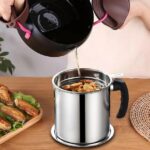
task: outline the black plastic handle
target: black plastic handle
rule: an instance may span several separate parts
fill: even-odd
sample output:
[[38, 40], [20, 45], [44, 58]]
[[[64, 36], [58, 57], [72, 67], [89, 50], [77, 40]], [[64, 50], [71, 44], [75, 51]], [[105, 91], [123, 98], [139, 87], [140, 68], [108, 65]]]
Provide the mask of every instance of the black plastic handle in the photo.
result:
[[121, 93], [121, 102], [119, 111], [117, 115], [117, 118], [123, 118], [125, 115], [127, 111], [128, 107], [129, 96], [128, 89], [126, 84], [123, 80], [119, 79], [114, 79], [113, 85], [113, 89], [111, 90], [116, 91], [120, 91]]

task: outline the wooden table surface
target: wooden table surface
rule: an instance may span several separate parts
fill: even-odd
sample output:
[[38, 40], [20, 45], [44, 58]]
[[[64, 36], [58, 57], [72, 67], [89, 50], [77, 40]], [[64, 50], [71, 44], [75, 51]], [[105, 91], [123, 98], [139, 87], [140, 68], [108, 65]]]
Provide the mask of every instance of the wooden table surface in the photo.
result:
[[[26, 93], [34, 95], [39, 101], [44, 111], [43, 117], [41, 121], [32, 127], [26, 130], [4, 144], [0, 145], [0, 150], [70, 150], [74, 148], [67, 147], [57, 143], [51, 138], [50, 133], [50, 129], [53, 124], [53, 107], [54, 103], [53, 98], [53, 92], [51, 82], [51, 78], [26, 78], [6, 77], [0, 77], [0, 83], [5, 84], [13, 91], [17, 91], [19, 90]], [[119, 97], [119, 92], [112, 92], [111, 99], [111, 122], [115, 128], [115, 135], [113, 139], [108, 143], [102, 146], [97, 147], [88, 149], [99, 150], [150, 150], [150, 143], [148, 142], [135, 132], [131, 125], [129, 121], [129, 111], [124, 119], [120, 119], [120, 120], [116, 118], [116, 114], [118, 110], [120, 102]], [[130, 98], [129, 109], [134, 101], [140, 96], [145, 93], [150, 91], [150, 80], [130, 79], [125, 79], [128, 86], [130, 94]]]

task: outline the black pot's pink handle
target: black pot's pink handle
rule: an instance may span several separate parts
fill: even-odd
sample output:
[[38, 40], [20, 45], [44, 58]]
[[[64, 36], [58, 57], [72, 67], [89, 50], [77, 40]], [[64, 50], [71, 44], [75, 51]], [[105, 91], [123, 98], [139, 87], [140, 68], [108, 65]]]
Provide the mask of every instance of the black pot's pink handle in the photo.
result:
[[20, 29], [21, 30], [25, 33], [25, 39], [29, 40], [31, 36], [32, 32], [31, 34], [31, 31], [24, 26], [19, 22], [17, 21], [16, 23], [17, 25]]
[[108, 14], [106, 12], [103, 17], [100, 19], [94, 22], [93, 25], [94, 26], [98, 24], [103, 22], [104, 21], [108, 18]]
[[25, 34], [25, 39], [28, 39], [26, 40], [30, 39], [31, 35], [31, 31], [24, 26], [22, 25], [27, 21], [29, 14], [29, 7], [28, 0], [26, 0], [25, 3], [24, 9], [23, 10], [19, 16], [18, 17], [14, 6], [12, 6], [12, 11], [10, 19], [10, 21], [6, 23], [7, 27], [20, 28], [20, 30], [22, 30]]

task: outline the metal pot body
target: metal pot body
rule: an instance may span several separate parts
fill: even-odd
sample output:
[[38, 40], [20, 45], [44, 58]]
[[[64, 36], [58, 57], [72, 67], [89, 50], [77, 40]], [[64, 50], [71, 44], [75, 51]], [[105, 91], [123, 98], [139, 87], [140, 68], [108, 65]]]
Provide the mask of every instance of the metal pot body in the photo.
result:
[[103, 140], [108, 136], [110, 123], [109, 119], [110, 113], [110, 88], [112, 84], [112, 79], [108, 76], [99, 71], [88, 69], [83, 69], [82, 67], [81, 72], [81, 77], [84, 78], [91, 78], [96, 79], [105, 83], [106, 87], [99, 91], [88, 93], [77, 93], [69, 91], [66, 91], [60, 88], [61, 83], [66, 80], [76, 78], [78, 78], [78, 74], [76, 69], [62, 72], [56, 75], [53, 79], [53, 84], [55, 92], [55, 133], [58, 138], [69, 143], [72, 143], [80, 145], [83, 144], [89, 144], [97, 142]]
[[74, 94], [61, 91], [58, 89], [56, 89], [55, 94], [55, 131], [57, 135], [59, 138], [71, 143], [94, 143], [98, 141], [100, 141], [106, 138], [108, 134], [109, 130], [109, 125], [110, 125], [109, 121], [110, 107], [110, 103], [109, 88], [107, 88], [97, 93], [85, 94]]

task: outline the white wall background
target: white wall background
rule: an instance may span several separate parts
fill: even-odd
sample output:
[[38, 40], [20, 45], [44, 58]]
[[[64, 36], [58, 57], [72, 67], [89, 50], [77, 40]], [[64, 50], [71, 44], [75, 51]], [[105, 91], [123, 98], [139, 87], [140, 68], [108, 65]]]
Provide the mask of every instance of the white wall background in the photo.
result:
[[[112, 73], [123, 72], [126, 77], [135, 77], [150, 78], [150, 31], [147, 30], [144, 25], [140, 20], [136, 19], [128, 24], [125, 28], [120, 30], [114, 31], [110, 29], [102, 24], [94, 27], [92, 32], [87, 42], [82, 45], [79, 49], [79, 58], [81, 67], [86, 67], [95, 68], [103, 71], [107, 73]], [[68, 55], [63, 57], [55, 58], [46, 57], [36, 53], [26, 46], [17, 33], [16, 29], [8, 29], [2, 24], [0, 24], [0, 35], [6, 40], [3, 44], [3, 50], [11, 52], [9, 57], [15, 65], [16, 69], [14, 73], [15, 76], [46, 76], [53, 75], [57, 72], [62, 70], [68, 68], [76, 67], [74, 56], [74, 51]]]
[[[149, 78], [150, 76], [150, 31], [146, 29], [144, 25], [139, 19], [135, 19], [130, 22], [126, 27], [120, 30], [114, 31], [110, 29], [102, 24], [97, 26], [98, 27], [95, 26], [90, 37], [86, 43], [80, 48], [79, 49], [79, 58], [80, 66], [82, 67], [86, 67], [95, 68], [103, 71], [110, 74], [112, 73], [116, 73], [120, 72], [124, 73], [125, 77], [132, 77]], [[69, 58], [68, 62], [68, 67], [70, 67], [74, 66], [75, 62], [72, 61], [75, 55], [71, 54], [67, 57]]]

